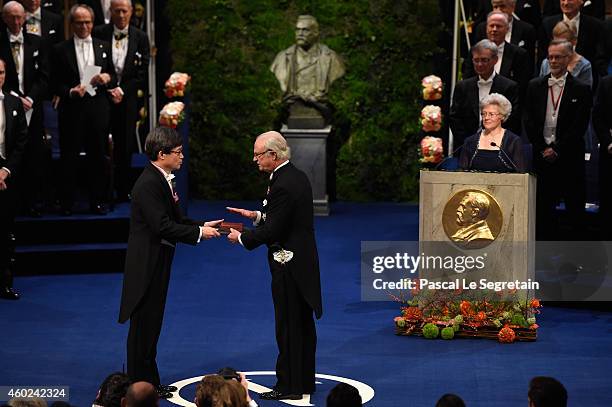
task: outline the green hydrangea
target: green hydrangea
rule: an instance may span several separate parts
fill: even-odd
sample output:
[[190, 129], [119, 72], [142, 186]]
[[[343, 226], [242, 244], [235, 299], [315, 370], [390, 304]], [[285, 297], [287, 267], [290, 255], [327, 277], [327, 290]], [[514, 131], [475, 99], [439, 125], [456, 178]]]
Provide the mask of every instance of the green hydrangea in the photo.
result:
[[441, 334], [442, 339], [444, 339], [448, 340], [453, 339], [454, 335], [455, 332], [454, 327], [447, 327], [442, 329]]
[[501, 321], [499, 319], [495, 319], [492, 321], [497, 328], [500, 328], [502, 325]]
[[517, 325], [521, 327], [527, 327], [528, 325], [523, 315], [519, 314], [514, 314], [512, 317], [511, 323], [514, 325]]
[[507, 311], [502, 314], [503, 319], [507, 320], [511, 318], [512, 316], [511, 312], [510, 312]]
[[458, 324], [464, 323], [463, 322], [463, 316], [461, 315], [457, 315], [454, 319], [454, 321]]
[[531, 317], [527, 319], [527, 323], [530, 325], [532, 325], [536, 323], [536, 319], [535, 317]]
[[428, 323], [423, 327], [422, 331], [424, 337], [430, 339], [434, 339], [438, 337], [440, 329], [435, 324], [431, 323]]

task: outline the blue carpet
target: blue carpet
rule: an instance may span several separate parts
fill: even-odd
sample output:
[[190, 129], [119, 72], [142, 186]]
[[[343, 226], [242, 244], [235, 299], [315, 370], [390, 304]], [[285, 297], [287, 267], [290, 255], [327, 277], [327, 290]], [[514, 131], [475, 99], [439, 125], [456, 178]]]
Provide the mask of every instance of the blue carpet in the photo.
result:
[[[537, 375], [554, 375], [568, 388], [571, 406], [612, 406], [612, 382], [609, 373], [612, 363], [612, 314], [585, 310], [545, 308], [539, 320], [540, 326], [538, 342], [503, 345], [487, 340], [430, 341], [420, 338], [395, 336], [392, 319], [398, 314], [398, 305], [390, 302], [360, 302], [360, 241], [365, 240], [416, 240], [418, 236], [418, 211], [416, 206], [395, 204], [355, 204], [337, 203], [331, 217], [316, 219], [317, 238], [321, 261], [324, 307], [324, 316], [317, 324], [318, 332], [317, 373], [354, 379], [372, 387], [376, 393], [369, 406], [432, 406], [444, 392], [458, 393], [469, 406], [523, 406], [527, 404], [527, 387], [530, 378]], [[163, 330], [159, 345], [158, 363], [164, 382], [169, 383], [209, 373], [227, 365], [246, 371], [273, 371], [276, 355], [269, 273], [264, 248], [250, 253], [221, 239], [190, 247], [182, 246], [176, 252]], [[70, 385], [70, 402], [78, 407], [90, 405], [103, 378], [112, 371], [121, 370], [124, 362], [127, 326], [116, 323], [122, 279], [119, 274], [20, 277], [14, 282], [24, 298], [16, 302], [0, 301], [0, 385]], [[223, 202], [196, 202], [189, 209], [193, 218], [215, 219], [225, 216]], [[336, 384], [333, 380], [322, 379], [312, 403], [321, 406], [329, 389]], [[270, 386], [275, 382], [272, 376], [258, 376], [251, 379], [261, 385]], [[181, 397], [193, 400], [194, 384], [182, 388]], [[276, 402], [262, 402], [261, 406], [286, 405]], [[251, 208], [255, 203], [234, 203]]]

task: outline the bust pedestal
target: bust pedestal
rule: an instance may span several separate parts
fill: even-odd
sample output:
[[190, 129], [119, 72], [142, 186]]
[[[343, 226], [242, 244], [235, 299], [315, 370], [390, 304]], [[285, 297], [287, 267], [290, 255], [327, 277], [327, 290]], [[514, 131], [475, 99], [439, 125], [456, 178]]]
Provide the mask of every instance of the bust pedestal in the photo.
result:
[[326, 161], [327, 139], [331, 132], [332, 126], [316, 129], [308, 129], [288, 128], [287, 125], [283, 125], [281, 131], [288, 143], [291, 149], [291, 161], [298, 168], [306, 173], [312, 186], [314, 214], [317, 216], [325, 216], [329, 215], [329, 206], [328, 197], [326, 191]]

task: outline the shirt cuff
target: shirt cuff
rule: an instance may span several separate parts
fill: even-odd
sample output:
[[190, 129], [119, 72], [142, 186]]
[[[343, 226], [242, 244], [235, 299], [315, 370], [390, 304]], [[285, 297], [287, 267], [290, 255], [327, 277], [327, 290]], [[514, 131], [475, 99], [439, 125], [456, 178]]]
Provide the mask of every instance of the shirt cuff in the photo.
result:
[[199, 226], [200, 233], [199, 235], [196, 243], [199, 243], [200, 242], [202, 237], [203, 231], [204, 226]]
[[25, 99], [26, 99], [32, 104], [34, 104], [34, 102], [32, 98], [28, 96], [26, 96]]
[[253, 225], [256, 226], [260, 223], [262, 215], [261, 211], [255, 211], [257, 215], [255, 220], [253, 221]]
[[123, 95], [124, 97], [124, 92], [121, 87], [117, 86], [116, 89], [118, 89], [122, 97]]
[[238, 236], [238, 240], [240, 244], [244, 247], [244, 243], [243, 245], [241, 238], [241, 232]]
[[255, 400], [251, 399], [248, 404], [248, 407], [258, 407], [258, 405]]
[[1, 168], [0, 169], [1, 169], [5, 170], [8, 174], [9, 178], [11, 176], [11, 172], [7, 167], [3, 167]]

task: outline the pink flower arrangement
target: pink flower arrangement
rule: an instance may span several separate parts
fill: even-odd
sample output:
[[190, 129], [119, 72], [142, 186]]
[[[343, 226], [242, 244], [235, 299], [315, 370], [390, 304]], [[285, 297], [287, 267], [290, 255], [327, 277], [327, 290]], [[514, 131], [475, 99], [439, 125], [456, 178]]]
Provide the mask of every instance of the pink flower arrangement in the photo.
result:
[[423, 131], [428, 132], [433, 132], [441, 130], [442, 121], [442, 117], [441, 108], [437, 106], [431, 105], [427, 105], [422, 109], [421, 114], [421, 123]]
[[159, 120], [159, 125], [166, 127], [177, 128], [180, 123], [184, 120], [184, 103], [180, 102], [170, 102], [164, 106], [160, 113]]
[[422, 85], [423, 89], [422, 91], [423, 95], [423, 99], [427, 101], [439, 100], [442, 98], [443, 84], [442, 80], [438, 77], [434, 75], [430, 75], [422, 78]]
[[421, 140], [420, 145], [420, 159], [421, 163], [429, 163], [436, 164], [440, 162], [443, 158], [443, 142], [441, 138], [426, 136]]
[[164, 90], [166, 97], [170, 98], [179, 97], [183, 97], [185, 94], [191, 78], [188, 74], [179, 72], [174, 72], [170, 77], [165, 83]]

